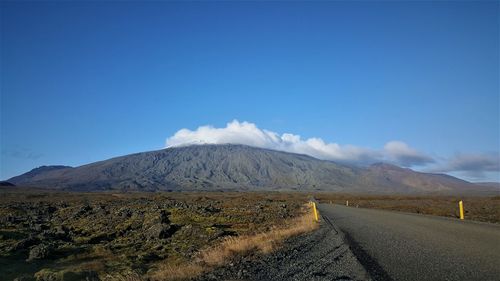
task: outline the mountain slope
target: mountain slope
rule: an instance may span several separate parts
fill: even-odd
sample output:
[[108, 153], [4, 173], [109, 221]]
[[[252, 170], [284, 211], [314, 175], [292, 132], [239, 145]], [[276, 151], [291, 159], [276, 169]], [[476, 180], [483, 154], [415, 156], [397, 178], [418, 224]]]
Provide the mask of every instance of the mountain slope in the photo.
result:
[[246, 146], [245, 145], [197, 145], [172, 148], [123, 156], [74, 168], [69, 167], [39, 168], [25, 174], [9, 179], [9, 181], [17, 185], [58, 188], [72, 190], [215, 190], [223, 189], [248, 190], [319, 190], [351, 192], [402, 193], [437, 192], [459, 192], [482, 189], [477, 186], [450, 176], [420, 173], [386, 164], [378, 164], [365, 168], [352, 167], [321, 160], [308, 156]]
[[40, 175], [44, 175], [48, 172], [53, 171], [66, 169], [70, 169], [73, 168], [69, 166], [57, 165], [54, 165], [50, 166], [41, 166], [19, 176], [11, 178], [24, 182], [29, 181], [35, 178]]
[[381, 163], [377, 163], [372, 165], [363, 171], [364, 181], [365, 185], [380, 187], [387, 186], [391, 187], [395, 185], [399, 185], [407, 190], [401, 192], [406, 192], [411, 193], [415, 191], [426, 192], [448, 192], [446, 191], [464, 192], [478, 190], [474, 185], [468, 182], [448, 175], [417, 172], [407, 168], [403, 168], [393, 165]]

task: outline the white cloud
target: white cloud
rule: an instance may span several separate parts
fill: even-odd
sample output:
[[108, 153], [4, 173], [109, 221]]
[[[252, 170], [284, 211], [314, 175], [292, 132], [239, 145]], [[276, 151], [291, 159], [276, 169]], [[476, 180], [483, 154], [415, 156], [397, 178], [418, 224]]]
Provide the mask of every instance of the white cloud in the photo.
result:
[[358, 164], [369, 164], [377, 162], [388, 162], [403, 166], [423, 165], [434, 161], [432, 158], [410, 147], [406, 143], [399, 141], [392, 141], [387, 143], [382, 150], [377, 150], [350, 145], [340, 145], [336, 143], [328, 143], [320, 138], [315, 138], [303, 139], [298, 135], [287, 133], [280, 135], [278, 133], [258, 128], [255, 124], [247, 122], [240, 122], [235, 120], [227, 124], [226, 128], [216, 128], [212, 126], [202, 126], [193, 131], [188, 129], [182, 129], [177, 132], [166, 140], [166, 147], [199, 144], [241, 144], [258, 147], [290, 152], [310, 155], [319, 159], [328, 160]]
[[457, 154], [448, 161], [447, 170], [458, 171], [500, 171], [500, 155], [497, 153], [492, 153], [490, 154]]
[[384, 151], [386, 155], [392, 163], [393, 162], [398, 163], [403, 166], [424, 165], [430, 163], [435, 162], [433, 158], [418, 151], [410, 147], [406, 143], [399, 141], [391, 141], [386, 143], [384, 147]]
[[438, 173], [445, 173], [471, 181], [485, 181], [500, 182], [500, 153], [498, 152], [480, 153], [458, 153], [448, 158], [444, 159], [435, 165], [425, 168], [425, 172]]
[[488, 179], [494, 181], [500, 181], [500, 156], [499, 152], [492, 152], [490, 153], [474, 153], [476, 154], [468, 153], [469, 154], [458, 153], [436, 166], [429, 169], [428, 172], [450, 173], [463, 178], [474, 181]]

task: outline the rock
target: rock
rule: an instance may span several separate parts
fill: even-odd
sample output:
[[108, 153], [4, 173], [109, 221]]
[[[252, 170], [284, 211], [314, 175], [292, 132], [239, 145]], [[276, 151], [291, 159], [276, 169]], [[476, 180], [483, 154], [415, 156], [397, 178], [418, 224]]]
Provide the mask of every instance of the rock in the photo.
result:
[[97, 244], [103, 241], [109, 241], [113, 239], [115, 235], [114, 233], [109, 234], [107, 233], [100, 233], [102, 234], [98, 234], [91, 237], [88, 241], [89, 244]]
[[21, 218], [14, 215], [8, 215], [5, 219], [5, 221], [9, 223], [16, 224], [23, 221]]
[[35, 273], [35, 277], [36, 281], [61, 281], [61, 279], [56, 272], [47, 269], [43, 269]]
[[45, 239], [56, 240], [61, 240], [66, 241], [70, 240], [69, 235], [67, 228], [66, 228], [62, 226], [58, 226], [52, 229], [48, 229], [41, 232], [39, 236], [41, 240]]
[[39, 232], [43, 230], [42, 224], [35, 224], [31, 226], [34, 231]]
[[54, 234], [57, 236], [63, 237], [67, 235], [68, 231], [67, 227], [60, 225], [61, 226], [56, 226], [54, 229]]
[[53, 214], [56, 210], [57, 212], [57, 208], [54, 206], [48, 206], [46, 210], [49, 214]]
[[160, 223], [165, 224], [170, 224], [170, 222], [169, 217], [168, 219], [169, 213], [167, 211], [163, 210], [160, 211], [160, 215], [159, 217]]
[[129, 218], [133, 215], [133, 211], [131, 209], [127, 208], [123, 208], [118, 211], [118, 215], [123, 218]]
[[13, 281], [33, 281], [35, 280], [33, 276], [31, 276], [33, 275], [23, 274], [19, 276], [14, 279]]
[[31, 237], [22, 240], [16, 243], [12, 248], [13, 251], [27, 249], [32, 246], [35, 245], [40, 242], [39, 239], [33, 236], [29, 236]]
[[100, 280], [97, 273], [93, 271], [89, 270], [88, 270], [76, 272], [71, 271], [67, 271], [62, 274], [62, 281], [78, 281], [82, 280], [89, 281], [96, 281]]
[[211, 205], [204, 207], [203, 210], [204, 212], [209, 213], [218, 213], [222, 210], [219, 208], [215, 207]]
[[83, 280], [88, 281], [98, 281], [100, 280], [97, 273], [91, 270], [75, 271], [70, 271], [66, 270], [60, 271], [54, 271], [50, 269], [43, 269], [35, 274], [36, 281], [79, 281]]
[[30, 261], [38, 259], [44, 259], [48, 257], [51, 253], [52, 250], [50, 246], [45, 244], [39, 244], [39, 245], [32, 247], [29, 253], [29, 257], [28, 257], [27, 261]]
[[154, 253], [143, 253], [138, 255], [137, 258], [140, 262], [148, 262], [155, 261], [160, 259], [158, 255]]
[[170, 237], [175, 231], [175, 229], [169, 225], [163, 224], [157, 224], [152, 226], [146, 231], [147, 238], [152, 239], [164, 239]]
[[81, 207], [76, 211], [74, 215], [75, 217], [79, 217], [87, 213], [92, 210], [92, 207], [88, 205], [84, 205]]

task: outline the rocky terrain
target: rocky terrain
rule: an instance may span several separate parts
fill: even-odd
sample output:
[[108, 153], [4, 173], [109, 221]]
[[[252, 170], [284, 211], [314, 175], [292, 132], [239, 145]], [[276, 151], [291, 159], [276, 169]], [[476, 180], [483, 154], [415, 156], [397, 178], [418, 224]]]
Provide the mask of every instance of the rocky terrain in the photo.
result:
[[198, 145], [168, 148], [161, 150], [128, 155], [73, 168], [65, 166], [44, 166], [8, 180], [12, 184], [23, 186], [53, 188], [77, 191], [122, 190], [158, 191], [229, 190], [281, 190], [355, 192], [412, 194], [423, 193], [450, 193], [454, 194], [479, 193], [499, 193], [498, 187], [474, 184], [446, 175], [421, 173], [387, 164], [377, 164], [367, 167], [354, 167], [316, 159], [309, 156], [239, 145]]
[[42, 192], [2, 188], [0, 192], [0, 274], [2, 280], [85, 280], [112, 280], [118, 276], [138, 275], [147, 276], [160, 265], [177, 265], [190, 261], [196, 253], [205, 247], [215, 244], [227, 237], [262, 232], [283, 223], [285, 219], [297, 216], [306, 199], [304, 194], [286, 195], [274, 193], [263, 194], [225, 193], [202, 194], [198, 193], [141, 193], [131, 194]]

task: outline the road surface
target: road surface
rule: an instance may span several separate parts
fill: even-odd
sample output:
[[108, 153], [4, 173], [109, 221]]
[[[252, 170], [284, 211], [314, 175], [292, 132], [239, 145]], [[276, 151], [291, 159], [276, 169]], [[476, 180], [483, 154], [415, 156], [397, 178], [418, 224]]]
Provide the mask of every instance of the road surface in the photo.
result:
[[319, 211], [324, 216], [344, 233], [354, 252], [360, 261], [371, 274], [375, 280], [473, 280], [500, 280], [500, 225], [474, 222], [455, 219], [387, 211], [349, 207], [327, 204], [319, 204]]

